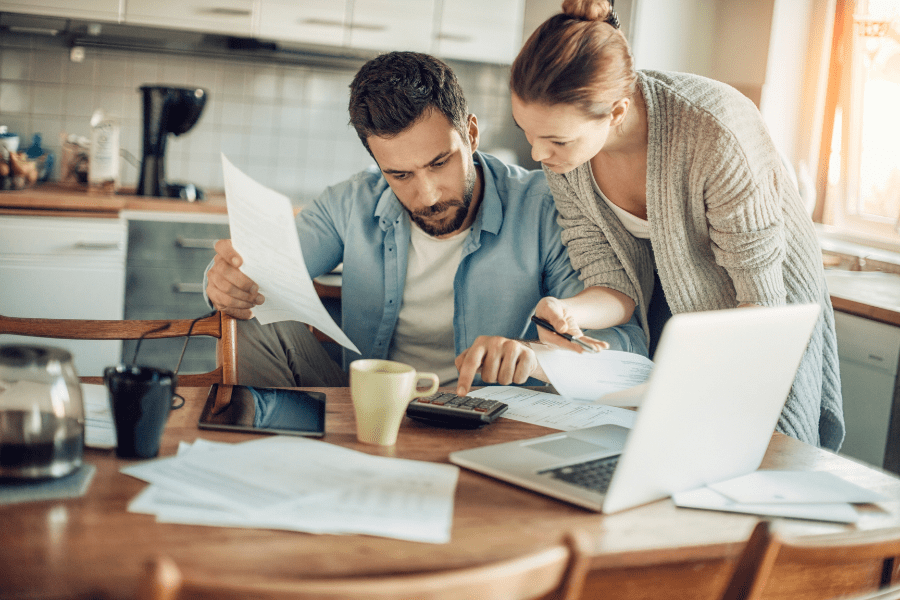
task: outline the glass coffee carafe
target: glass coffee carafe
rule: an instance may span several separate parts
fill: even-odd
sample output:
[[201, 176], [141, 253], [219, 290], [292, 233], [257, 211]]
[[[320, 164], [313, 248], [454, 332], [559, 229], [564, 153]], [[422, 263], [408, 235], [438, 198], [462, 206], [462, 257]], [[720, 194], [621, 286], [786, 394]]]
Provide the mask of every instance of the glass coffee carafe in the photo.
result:
[[55, 347], [9, 344], [0, 346], [0, 478], [34, 479], [59, 477], [69, 474], [81, 466], [84, 442], [84, 411], [80, 384], [69, 352]]

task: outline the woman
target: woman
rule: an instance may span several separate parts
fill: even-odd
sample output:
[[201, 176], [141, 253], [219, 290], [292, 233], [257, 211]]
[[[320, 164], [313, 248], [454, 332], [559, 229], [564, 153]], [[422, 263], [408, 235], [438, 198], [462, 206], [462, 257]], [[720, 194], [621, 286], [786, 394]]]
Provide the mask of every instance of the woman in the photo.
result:
[[636, 309], [653, 348], [663, 321], [672, 313], [817, 301], [824, 308], [797, 374], [777, 429], [808, 443], [838, 450], [844, 434], [834, 317], [825, 285], [819, 247], [811, 222], [753, 103], [729, 86], [694, 75], [635, 70], [628, 46], [607, 0], [565, 0], [562, 13], [549, 19], [529, 38], [511, 68], [512, 114], [530, 142], [534, 159], [542, 163], [554, 195], [571, 261], [587, 285], [583, 293], [570, 299], [543, 298], [535, 312], [560, 330], [578, 336], [586, 328], [603, 328], [626, 322]]

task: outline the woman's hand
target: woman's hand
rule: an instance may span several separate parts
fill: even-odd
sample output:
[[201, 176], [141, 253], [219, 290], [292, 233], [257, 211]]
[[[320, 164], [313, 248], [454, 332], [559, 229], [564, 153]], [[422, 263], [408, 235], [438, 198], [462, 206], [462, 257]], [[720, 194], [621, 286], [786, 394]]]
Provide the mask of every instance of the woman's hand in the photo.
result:
[[[536, 305], [535, 316], [542, 318], [553, 326], [556, 332], [570, 335], [574, 338], [578, 338], [592, 347], [596, 350], [606, 349], [610, 346], [605, 342], [599, 341], [584, 335], [579, 326], [576, 314], [567, 301], [552, 297], [545, 297]], [[540, 342], [547, 344], [560, 347], [580, 353], [584, 351], [583, 347], [570, 341], [542, 327], [537, 327]]]

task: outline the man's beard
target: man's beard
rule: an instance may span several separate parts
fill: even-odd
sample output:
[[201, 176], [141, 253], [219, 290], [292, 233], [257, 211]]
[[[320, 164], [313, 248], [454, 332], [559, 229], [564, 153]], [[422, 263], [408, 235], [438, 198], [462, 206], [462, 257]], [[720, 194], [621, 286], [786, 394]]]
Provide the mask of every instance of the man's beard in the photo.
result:
[[[467, 177], [462, 201], [457, 199], [440, 202], [432, 206], [414, 212], [407, 209], [411, 219], [415, 223], [427, 234], [434, 237], [456, 232], [465, 222], [473, 198], [476, 181], [476, 172], [474, 164]], [[451, 208], [457, 208], [451, 219], [444, 221], [430, 220], [431, 216], [440, 214]]]

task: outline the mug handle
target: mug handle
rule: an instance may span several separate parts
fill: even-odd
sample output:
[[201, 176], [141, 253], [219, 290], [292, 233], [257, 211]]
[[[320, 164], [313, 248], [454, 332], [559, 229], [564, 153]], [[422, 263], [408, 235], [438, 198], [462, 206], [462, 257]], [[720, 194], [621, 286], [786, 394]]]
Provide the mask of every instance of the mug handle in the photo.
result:
[[[411, 400], [416, 398], [429, 396], [435, 393], [439, 385], [439, 380], [436, 374], [428, 372], [418, 372], [416, 375], [416, 386], [413, 390], [411, 397]], [[428, 379], [432, 382], [430, 387], [426, 390], [420, 390], [418, 386], [421, 379]]]

